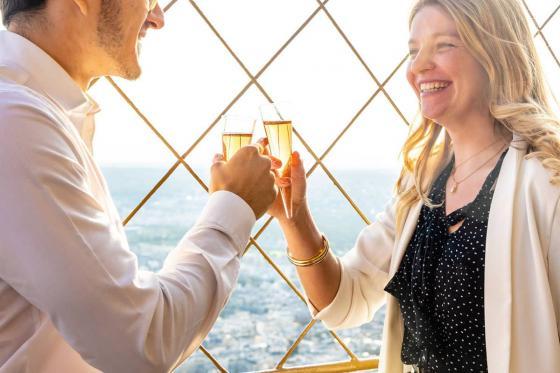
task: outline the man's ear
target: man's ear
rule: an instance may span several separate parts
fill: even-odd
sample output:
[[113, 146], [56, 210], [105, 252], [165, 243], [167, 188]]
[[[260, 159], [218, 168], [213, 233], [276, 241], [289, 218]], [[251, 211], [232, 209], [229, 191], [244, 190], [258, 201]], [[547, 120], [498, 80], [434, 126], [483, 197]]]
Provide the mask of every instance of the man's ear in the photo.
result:
[[86, 16], [90, 12], [91, 6], [90, 2], [87, 0], [71, 0], [78, 8], [82, 14], [82, 15]]

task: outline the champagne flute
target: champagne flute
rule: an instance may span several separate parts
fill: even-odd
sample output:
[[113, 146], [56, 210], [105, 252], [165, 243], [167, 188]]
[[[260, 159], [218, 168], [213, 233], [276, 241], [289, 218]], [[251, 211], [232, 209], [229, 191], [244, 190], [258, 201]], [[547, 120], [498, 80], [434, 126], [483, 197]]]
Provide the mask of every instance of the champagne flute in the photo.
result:
[[228, 115], [223, 115], [221, 119], [223, 123], [222, 142], [222, 151], [226, 161], [230, 159], [242, 147], [251, 144], [255, 125], [255, 119], [240, 116]]
[[[290, 162], [292, 151], [292, 122], [291, 111], [287, 104], [276, 103], [265, 104], [260, 106], [260, 111], [271, 155], [282, 161], [282, 167], [277, 171], [281, 177], [291, 177]], [[281, 187], [280, 192], [287, 218], [291, 218], [293, 213], [292, 202], [291, 187]]]

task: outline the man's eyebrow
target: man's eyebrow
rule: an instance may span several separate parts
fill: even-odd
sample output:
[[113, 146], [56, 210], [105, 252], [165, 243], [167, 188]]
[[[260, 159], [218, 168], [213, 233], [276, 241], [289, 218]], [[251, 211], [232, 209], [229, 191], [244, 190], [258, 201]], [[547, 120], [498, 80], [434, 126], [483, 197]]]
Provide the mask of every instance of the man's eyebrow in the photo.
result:
[[[448, 36], [456, 38], [460, 38], [459, 34], [456, 32], [439, 32], [431, 35], [432, 38], [434, 38], [442, 36]], [[409, 40], [408, 45], [413, 44], [417, 42], [417, 40], [412, 38], [412, 39]]]

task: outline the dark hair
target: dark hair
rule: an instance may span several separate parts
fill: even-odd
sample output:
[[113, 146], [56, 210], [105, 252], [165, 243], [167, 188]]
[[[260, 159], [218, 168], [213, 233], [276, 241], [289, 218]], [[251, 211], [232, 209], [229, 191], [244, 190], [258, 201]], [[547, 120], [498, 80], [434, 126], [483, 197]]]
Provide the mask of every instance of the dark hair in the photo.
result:
[[0, 11], [2, 15], [2, 20], [3, 24], [7, 27], [10, 22], [16, 15], [24, 13], [35, 12], [44, 9], [46, 5], [46, 0], [0, 0]]

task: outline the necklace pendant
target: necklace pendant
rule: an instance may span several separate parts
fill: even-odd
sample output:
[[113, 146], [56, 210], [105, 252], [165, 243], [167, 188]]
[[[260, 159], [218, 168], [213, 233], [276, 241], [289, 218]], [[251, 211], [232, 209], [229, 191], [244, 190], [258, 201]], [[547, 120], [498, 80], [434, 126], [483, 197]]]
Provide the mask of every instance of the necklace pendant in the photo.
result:
[[457, 189], [457, 183], [454, 183], [452, 186], [450, 191], [452, 192], [450, 193], [455, 193]]

